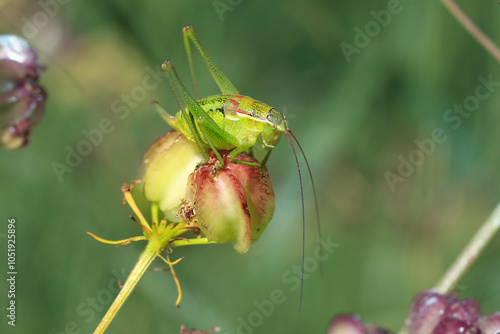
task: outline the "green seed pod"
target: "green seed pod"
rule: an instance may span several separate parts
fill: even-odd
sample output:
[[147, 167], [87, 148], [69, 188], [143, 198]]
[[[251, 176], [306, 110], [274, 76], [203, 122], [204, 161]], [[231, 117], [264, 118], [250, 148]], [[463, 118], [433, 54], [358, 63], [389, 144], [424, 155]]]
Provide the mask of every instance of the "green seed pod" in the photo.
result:
[[160, 138], [148, 148], [143, 158], [143, 163], [140, 168], [139, 175], [141, 181], [140, 185], [146, 198], [150, 201], [158, 203], [159, 207], [169, 221], [178, 221], [181, 219], [176, 217], [178, 209], [181, 204], [181, 199], [186, 198], [186, 186], [188, 177], [193, 171], [198, 163], [202, 161], [203, 157], [196, 144], [174, 130], [168, 133]]

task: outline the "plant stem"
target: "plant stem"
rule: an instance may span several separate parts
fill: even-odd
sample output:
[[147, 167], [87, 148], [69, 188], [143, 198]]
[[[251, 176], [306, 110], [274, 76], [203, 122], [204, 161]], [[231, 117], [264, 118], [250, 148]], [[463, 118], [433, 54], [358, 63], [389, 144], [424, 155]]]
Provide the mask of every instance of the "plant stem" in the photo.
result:
[[125, 301], [129, 296], [136, 285], [152, 262], [156, 258], [157, 250], [157, 244], [154, 242], [148, 242], [145, 250], [144, 250], [132, 271], [129, 275], [123, 287], [94, 332], [94, 334], [103, 334]]
[[[441, 294], [450, 293], [458, 281], [473, 263], [478, 256], [488, 243], [498, 231], [500, 228], [500, 205], [499, 203], [493, 212], [472, 238], [453, 264], [433, 290]], [[407, 334], [407, 326], [405, 325], [399, 332], [399, 334]]]
[[500, 228], [500, 204], [498, 204], [492, 214], [476, 233], [454, 263], [436, 286], [434, 289], [439, 293], [443, 294], [448, 293], [452, 290], [458, 281], [473, 263], [477, 257]]
[[499, 63], [500, 61], [500, 49], [480, 30], [477, 26], [462, 10], [453, 0], [441, 0], [447, 8], [463, 26]]

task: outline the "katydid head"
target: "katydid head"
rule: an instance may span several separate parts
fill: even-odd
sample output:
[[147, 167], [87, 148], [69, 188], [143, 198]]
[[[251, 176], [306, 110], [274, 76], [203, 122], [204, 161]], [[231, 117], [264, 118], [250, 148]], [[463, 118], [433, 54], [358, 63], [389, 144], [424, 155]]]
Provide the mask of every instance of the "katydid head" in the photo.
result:
[[271, 108], [267, 113], [265, 117], [265, 125], [263, 129], [262, 136], [264, 146], [268, 148], [273, 148], [279, 141], [282, 134], [289, 132], [288, 124], [286, 120], [284, 115], [274, 108]]
[[288, 131], [288, 125], [284, 115], [274, 108], [271, 108], [267, 114], [266, 117], [266, 123], [272, 127], [274, 127], [276, 131], [283, 133], [284, 132]]

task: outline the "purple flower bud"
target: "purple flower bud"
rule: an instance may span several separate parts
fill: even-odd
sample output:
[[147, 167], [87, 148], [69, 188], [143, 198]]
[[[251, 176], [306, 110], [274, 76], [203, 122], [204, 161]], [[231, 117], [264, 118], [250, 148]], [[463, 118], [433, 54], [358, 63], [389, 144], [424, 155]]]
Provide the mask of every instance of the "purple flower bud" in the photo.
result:
[[497, 312], [480, 318], [477, 323], [477, 325], [481, 331], [482, 334], [496, 334], [500, 333], [500, 312]]
[[331, 320], [326, 332], [328, 334], [365, 334], [366, 329], [359, 315], [345, 314], [337, 315]]
[[385, 329], [380, 328], [370, 324], [366, 326], [366, 334], [391, 334], [391, 332]]
[[37, 81], [42, 68], [39, 64], [38, 56], [34, 50], [30, 48], [26, 41], [14, 35], [0, 35], [0, 146], [4, 146], [8, 149], [15, 149], [28, 145], [28, 138], [31, 134], [32, 127], [38, 123], [43, 114], [46, 98], [46, 94], [43, 88], [38, 85]]
[[358, 314], [341, 314], [334, 317], [331, 321], [327, 329], [327, 334], [390, 334], [390, 332], [384, 329], [379, 328], [373, 325], [369, 324], [365, 326]]
[[[211, 151], [211, 159], [208, 164], [203, 165], [190, 175], [187, 190], [187, 202], [194, 208], [190, 212], [192, 219], [209, 240], [220, 242], [233, 242], [236, 250], [241, 253], [246, 253], [251, 243], [257, 240], [271, 219], [274, 212], [274, 194], [270, 180], [264, 168], [240, 164], [235, 164], [228, 161], [227, 156], [228, 152], [221, 151], [224, 161], [224, 166], [220, 167], [219, 162]], [[258, 163], [258, 161], [250, 157], [241, 154], [236, 156], [236, 160]]]
[[444, 313], [447, 318], [452, 318], [460, 320], [470, 325], [475, 324], [478, 319], [481, 315], [480, 308], [480, 304], [474, 299], [467, 299], [465, 300], [457, 300], [449, 305], [449, 309]]
[[[1, 76], [2, 80], [8, 79], [13, 80], [22, 80], [27, 77], [31, 77], [36, 78], [40, 74], [41, 70], [37, 53], [29, 47], [28, 43], [23, 39], [14, 35], [0, 35], [0, 64], [2, 67], [2, 72]], [[1, 89], [0, 93], [4, 91]]]
[[426, 291], [419, 294], [414, 300], [412, 304], [409, 318], [407, 320], [408, 334], [429, 334], [444, 317], [450, 303], [452, 301], [450, 295], [441, 295], [435, 292], [430, 291]]
[[479, 330], [475, 326], [467, 324], [466, 322], [458, 319], [452, 318], [446, 318], [439, 322], [435, 328], [432, 332], [432, 334], [479, 334]]

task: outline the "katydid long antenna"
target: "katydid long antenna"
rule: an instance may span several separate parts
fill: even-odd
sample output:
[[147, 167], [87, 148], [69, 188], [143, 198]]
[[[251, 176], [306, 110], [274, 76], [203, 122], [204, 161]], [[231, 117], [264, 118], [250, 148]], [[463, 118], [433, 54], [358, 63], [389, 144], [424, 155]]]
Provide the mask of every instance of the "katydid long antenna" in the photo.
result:
[[[294, 156], [296, 162], [299, 179], [300, 189], [301, 194], [302, 216], [302, 256], [301, 263], [302, 261], [301, 270], [301, 281], [299, 303], [299, 314], [301, 311], [302, 300], [303, 294], [304, 274], [305, 254], [305, 211], [304, 196], [302, 178], [301, 171], [296, 151], [290, 136], [290, 134], [298, 146], [300, 150], [306, 164], [309, 174], [313, 190], [315, 203], [315, 207], [317, 220], [318, 232], [319, 240], [321, 240], [321, 231], [319, 213], [318, 205], [315, 187], [313, 179], [311, 170], [307, 159], [305, 153], [297, 139], [290, 129], [286, 129], [288, 130], [284, 132], [291, 146]], [[320, 272], [323, 276], [323, 269], [320, 261]], [[322, 258], [322, 248], [320, 244], [320, 258]]]
[[[319, 238], [318, 243], [320, 243], [320, 247], [319, 252], [320, 258], [323, 258], [323, 248], [321, 245], [322, 235], [321, 230], [321, 226], [317, 196], [315, 185], [311, 170], [306, 156], [304, 151], [301, 146], [300, 143], [292, 132], [289, 129], [289, 132], [297, 144], [302, 154], [307, 167], [312, 187], [313, 191], [314, 200], [315, 206], [315, 211], [317, 223], [318, 235]], [[322, 262], [319, 262], [320, 271], [320, 275], [323, 276], [323, 267]]]

